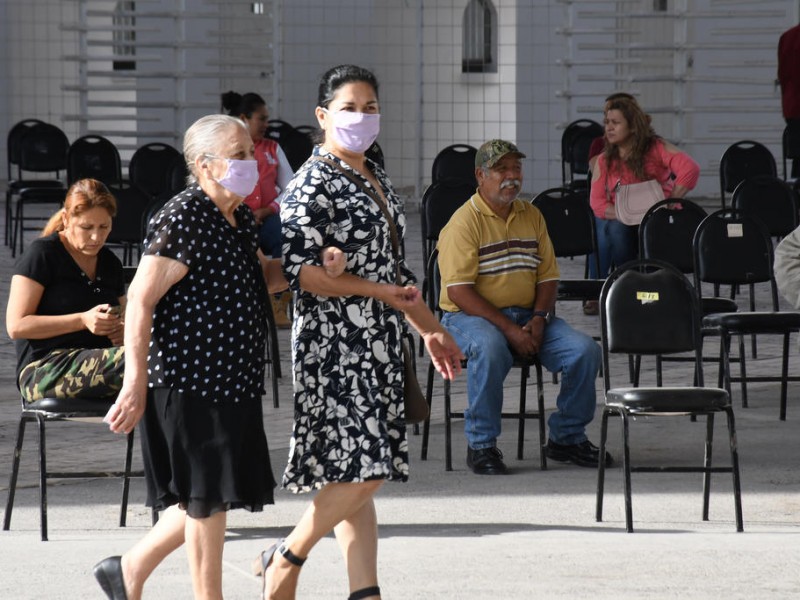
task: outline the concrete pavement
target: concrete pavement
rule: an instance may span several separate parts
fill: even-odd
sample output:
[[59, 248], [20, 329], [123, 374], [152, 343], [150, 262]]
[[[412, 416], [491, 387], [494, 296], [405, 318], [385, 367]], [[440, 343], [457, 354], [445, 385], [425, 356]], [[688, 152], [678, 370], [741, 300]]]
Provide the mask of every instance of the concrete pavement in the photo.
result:
[[[433, 598], [479, 600], [494, 598], [535, 599], [800, 598], [800, 409], [796, 385], [791, 385], [787, 422], [778, 421], [778, 384], [750, 385], [750, 409], [739, 409], [739, 394], [734, 392], [742, 473], [744, 533], [735, 532], [730, 476], [713, 477], [710, 522], [701, 522], [701, 476], [694, 474], [633, 474], [634, 535], [625, 533], [621, 473], [616, 467], [607, 472], [605, 521], [594, 521], [596, 471], [550, 462], [548, 471], [539, 471], [536, 424], [528, 424], [524, 460], [515, 460], [516, 430], [507, 422], [500, 444], [513, 473], [500, 477], [476, 477], [464, 466], [465, 444], [459, 422], [454, 429], [454, 472], [445, 472], [440, 384], [436, 387], [429, 461], [419, 461], [420, 437], [410, 436], [412, 460], [410, 483], [385, 485], [376, 500], [380, 523], [379, 573], [383, 597], [399, 599]], [[0, 532], [0, 599], [67, 599], [104, 597], [91, 574], [93, 564], [107, 555], [122, 553], [146, 533], [150, 522], [141, 479], [133, 481], [127, 528], [117, 528], [120, 487], [115, 480], [66, 480], [49, 486], [49, 542], [39, 542], [36, 448], [36, 432], [28, 428], [10, 532]], [[278, 491], [276, 504], [259, 514], [231, 511], [224, 560], [224, 590], [228, 599], [257, 598], [261, 581], [249, 574], [250, 561], [274, 539], [290, 531], [311, 498]], [[117, 470], [122, 464], [124, 443], [100, 425], [55, 423], [48, 426], [49, 468], [68, 468], [87, 462]], [[644, 419], [632, 424], [633, 461], [656, 464], [667, 454], [684, 464], [698, 464], [702, 458], [704, 424], [681, 419]], [[346, 598], [348, 594], [344, 562], [332, 537], [321, 541], [302, 570], [298, 599]], [[5, 505], [11, 457], [20, 407], [13, 380], [14, 348], [3, 330], [0, 343], [0, 501]], [[280, 384], [280, 409], [273, 409], [270, 393], [264, 398], [265, 422], [276, 476], [280, 475], [287, 453], [292, 414], [287, 331], [280, 332], [284, 378]], [[185, 552], [174, 553], [157, 569], [145, 588], [145, 598], [192, 598]], [[778, 341], [759, 337], [759, 360], [748, 362], [749, 372], [778, 372]], [[423, 275], [418, 215], [412, 212], [406, 246], [416, 273]], [[558, 313], [589, 333], [597, 332], [598, 319], [583, 316], [577, 303], [562, 303]], [[0, 298], [6, 301], [12, 264], [8, 248], [0, 248]], [[722, 465], [728, 460], [723, 419], [718, 419], [715, 458]], [[545, 376], [546, 407], [553, 410], [558, 387]], [[619, 423], [611, 421], [610, 451], [620, 456]], [[564, 276], [582, 274], [582, 261], [561, 261]], [[672, 380], [688, 381], [689, 371], [681, 365], [669, 367]], [[507, 402], [516, 403], [517, 381], [511, 377], [507, 383]], [[627, 365], [614, 363], [614, 379], [623, 384]], [[464, 377], [454, 385], [455, 399], [464, 404]], [[591, 440], [598, 442], [598, 422], [589, 430]], [[797, 352], [791, 357], [792, 370], [797, 370]], [[424, 378], [426, 361], [420, 361], [419, 372]], [[135, 465], [141, 464], [137, 443]], [[716, 379], [709, 366], [708, 381]], [[717, 351], [710, 341], [706, 352]]]

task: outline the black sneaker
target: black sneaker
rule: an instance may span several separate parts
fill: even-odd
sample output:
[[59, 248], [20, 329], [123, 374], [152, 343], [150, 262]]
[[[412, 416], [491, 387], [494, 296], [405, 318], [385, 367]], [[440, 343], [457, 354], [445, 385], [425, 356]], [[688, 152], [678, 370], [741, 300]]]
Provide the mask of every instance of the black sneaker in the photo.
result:
[[467, 465], [475, 474], [486, 475], [498, 475], [507, 473], [507, 468], [502, 459], [503, 457], [502, 453], [497, 447], [492, 447], [476, 450], [468, 447], [467, 454]]
[[[578, 444], [568, 445], [564, 445], [548, 440], [545, 450], [547, 458], [555, 461], [564, 462], [570, 462], [583, 467], [597, 467], [599, 458], [599, 448], [587, 440]], [[613, 459], [610, 454], [606, 451], [605, 460], [605, 466], [611, 466], [613, 463]]]

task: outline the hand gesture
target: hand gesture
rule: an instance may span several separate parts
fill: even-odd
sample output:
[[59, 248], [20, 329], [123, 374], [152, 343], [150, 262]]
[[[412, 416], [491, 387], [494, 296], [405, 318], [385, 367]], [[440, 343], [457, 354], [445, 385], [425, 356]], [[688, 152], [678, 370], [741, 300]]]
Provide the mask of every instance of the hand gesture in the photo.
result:
[[81, 318], [84, 325], [91, 333], [100, 336], [106, 336], [110, 337], [119, 333], [122, 321], [118, 306], [114, 306], [107, 304], [100, 304], [81, 314]]
[[345, 253], [338, 248], [333, 246], [328, 246], [322, 250], [321, 254], [322, 264], [328, 276], [333, 277], [337, 277], [343, 273], [346, 267], [346, 258]]
[[123, 382], [123, 386], [119, 393], [115, 402], [111, 407], [104, 418], [103, 421], [109, 424], [110, 430], [115, 433], [127, 434], [132, 431], [141, 418], [144, 412], [146, 404], [146, 387], [140, 385], [141, 389], [136, 389], [131, 385], [126, 386]]
[[401, 286], [390, 284], [381, 284], [380, 293], [376, 298], [396, 309], [404, 312], [412, 308], [422, 302], [422, 294], [416, 286]]
[[462, 370], [461, 361], [465, 358], [457, 344], [448, 332], [443, 330], [424, 334], [423, 339], [434, 366], [439, 373], [446, 379], [451, 380], [455, 378]]

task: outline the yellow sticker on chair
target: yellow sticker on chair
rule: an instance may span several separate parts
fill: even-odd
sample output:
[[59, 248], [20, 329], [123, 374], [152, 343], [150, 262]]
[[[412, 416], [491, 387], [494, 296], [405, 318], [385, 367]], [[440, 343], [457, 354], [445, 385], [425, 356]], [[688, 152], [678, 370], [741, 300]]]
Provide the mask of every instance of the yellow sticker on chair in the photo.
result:
[[638, 291], [636, 294], [636, 299], [640, 301], [644, 304], [659, 301], [659, 292], [650, 292]]

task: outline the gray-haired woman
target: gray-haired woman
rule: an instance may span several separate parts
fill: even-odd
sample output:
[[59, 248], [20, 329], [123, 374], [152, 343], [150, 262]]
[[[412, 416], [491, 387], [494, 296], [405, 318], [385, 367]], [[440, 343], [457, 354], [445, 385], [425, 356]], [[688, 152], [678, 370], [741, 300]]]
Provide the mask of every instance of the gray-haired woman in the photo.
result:
[[255, 512], [272, 503], [274, 485], [262, 419], [261, 398], [264, 372], [265, 315], [268, 293], [286, 287], [278, 262], [267, 259], [258, 249], [256, 224], [251, 211], [241, 203], [257, 183], [258, 174], [250, 135], [241, 120], [225, 115], [211, 115], [197, 120], [184, 135], [184, 152], [190, 173], [189, 187], [169, 201], [151, 222], [142, 259], [129, 289], [125, 332], [126, 362], [122, 391], [106, 418], [113, 432], [128, 433], [140, 420], [148, 505], [162, 512], [158, 523], [124, 556], [107, 558], [96, 565], [95, 576], [110, 599], [139, 599], [147, 577], [167, 555], [186, 542], [195, 599], [222, 599], [222, 557], [227, 510], [240, 507]]

